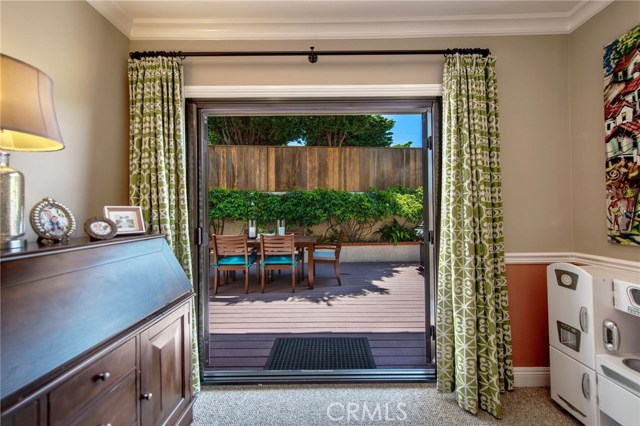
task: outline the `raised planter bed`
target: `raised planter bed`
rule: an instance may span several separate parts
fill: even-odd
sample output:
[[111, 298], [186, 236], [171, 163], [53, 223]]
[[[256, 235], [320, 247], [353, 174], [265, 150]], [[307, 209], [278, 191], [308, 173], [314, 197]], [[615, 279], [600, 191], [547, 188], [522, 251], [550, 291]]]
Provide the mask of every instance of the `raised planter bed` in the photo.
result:
[[364, 242], [360, 243], [344, 243], [342, 249], [340, 257], [340, 262], [413, 262], [418, 263], [420, 260], [420, 251], [419, 242], [399, 242], [396, 246], [392, 243], [382, 242]]

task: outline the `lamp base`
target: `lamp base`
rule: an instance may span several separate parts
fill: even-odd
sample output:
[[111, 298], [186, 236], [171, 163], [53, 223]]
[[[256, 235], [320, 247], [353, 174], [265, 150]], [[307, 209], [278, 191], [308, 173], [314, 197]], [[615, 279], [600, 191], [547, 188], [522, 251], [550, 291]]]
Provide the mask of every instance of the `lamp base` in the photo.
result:
[[22, 249], [26, 247], [27, 243], [26, 239], [11, 239], [13, 240], [9, 240], [0, 242], [0, 250], [11, 250]]

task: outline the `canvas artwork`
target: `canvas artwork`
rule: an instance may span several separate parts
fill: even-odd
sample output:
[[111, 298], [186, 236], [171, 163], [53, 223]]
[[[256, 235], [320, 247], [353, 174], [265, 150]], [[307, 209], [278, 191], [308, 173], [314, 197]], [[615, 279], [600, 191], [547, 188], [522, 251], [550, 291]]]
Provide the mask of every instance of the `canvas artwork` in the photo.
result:
[[640, 245], [640, 155], [639, 151], [640, 139], [640, 24], [604, 48], [604, 101], [605, 123], [607, 213], [609, 241], [620, 244]]

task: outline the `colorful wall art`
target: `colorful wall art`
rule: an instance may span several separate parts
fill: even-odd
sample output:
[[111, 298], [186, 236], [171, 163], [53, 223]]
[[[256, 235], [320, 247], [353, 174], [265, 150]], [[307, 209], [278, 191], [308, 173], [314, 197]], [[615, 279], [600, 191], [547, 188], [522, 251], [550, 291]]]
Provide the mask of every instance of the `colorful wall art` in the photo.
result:
[[640, 24], [604, 48], [604, 116], [606, 156], [606, 178], [608, 237], [610, 242], [631, 245], [640, 245], [640, 155], [639, 151], [640, 139]]

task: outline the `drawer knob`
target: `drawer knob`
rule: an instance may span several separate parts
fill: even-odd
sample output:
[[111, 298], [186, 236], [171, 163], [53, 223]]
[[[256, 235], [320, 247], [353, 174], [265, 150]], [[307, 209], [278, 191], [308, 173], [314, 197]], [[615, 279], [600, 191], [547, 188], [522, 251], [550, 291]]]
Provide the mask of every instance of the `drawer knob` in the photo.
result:
[[153, 399], [152, 398], [152, 393], [146, 393], [142, 395], [142, 399], [147, 400]]
[[98, 380], [105, 381], [110, 377], [110, 373], [109, 372], [106, 372], [99, 374], [97, 377]]

